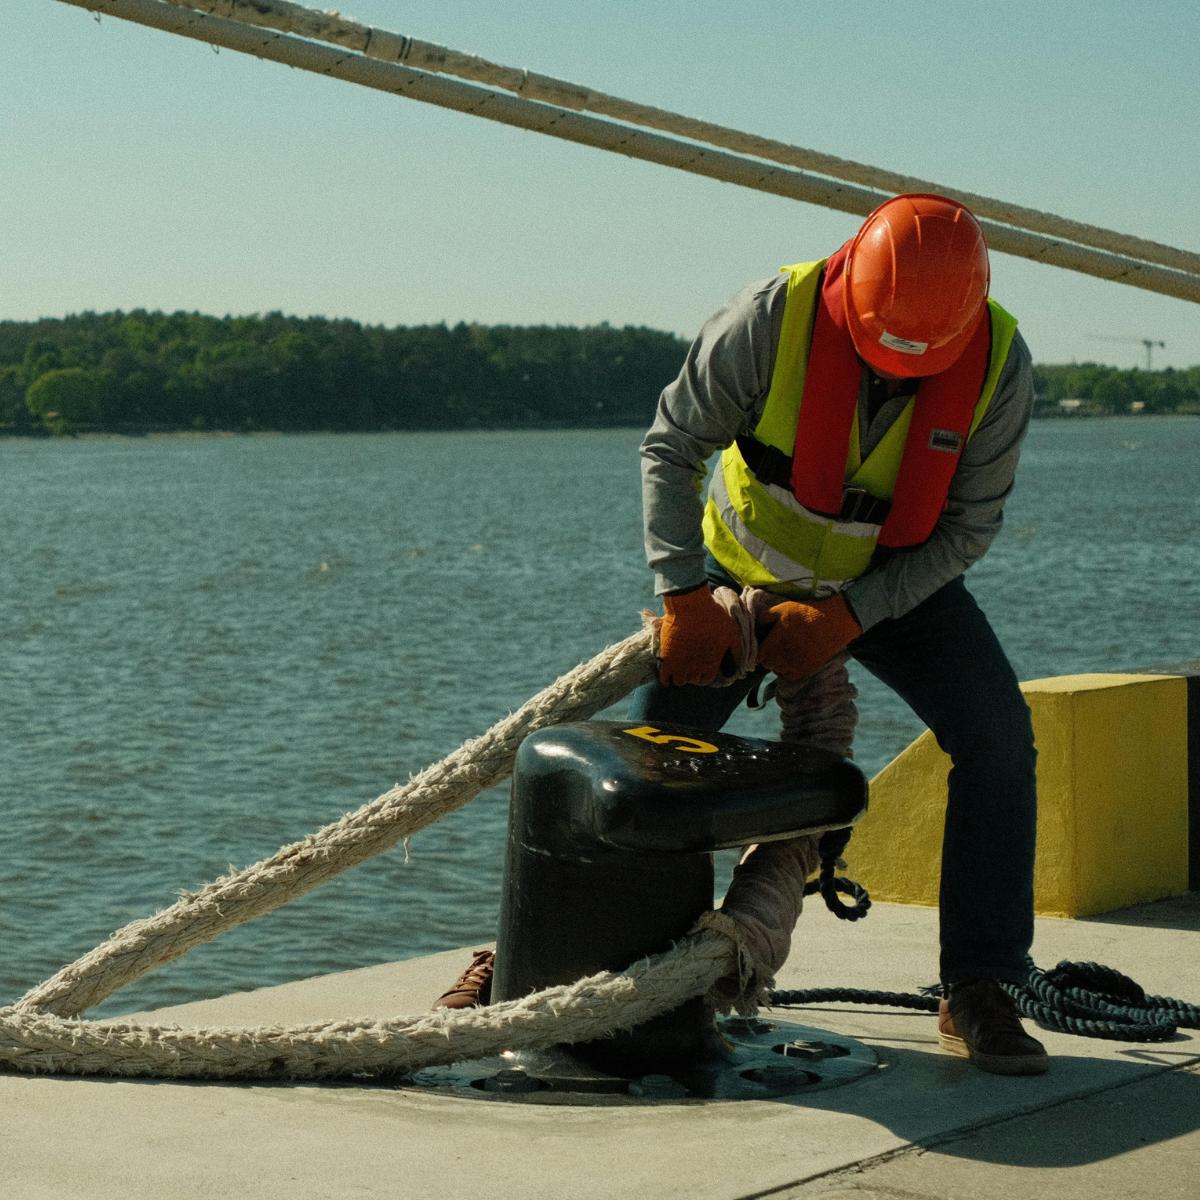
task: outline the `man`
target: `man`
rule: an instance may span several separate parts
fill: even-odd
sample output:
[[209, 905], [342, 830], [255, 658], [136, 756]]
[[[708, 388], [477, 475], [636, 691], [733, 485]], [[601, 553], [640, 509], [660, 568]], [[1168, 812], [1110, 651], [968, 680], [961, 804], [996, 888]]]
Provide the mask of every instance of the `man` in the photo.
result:
[[[1001, 982], [1023, 983], [1033, 930], [1032, 885], [1036, 814], [1035, 755], [1029, 714], [1004, 651], [960, 577], [985, 553], [999, 529], [1032, 408], [1032, 361], [1012, 317], [988, 297], [990, 271], [983, 231], [966, 208], [940, 196], [906, 194], [885, 202], [831, 259], [789, 267], [777, 278], [748, 286], [703, 326], [676, 381], [663, 391], [655, 420], [642, 445], [645, 536], [648, 559], [665, 606], [659, 681], [636, 692], [631, 719], [718, 730], [767, 669], [791, 680], [808, 676], [844, 648], [907, 701], [952, 758], [940, 894], [942, 979], [947, 992], [939, 1019], [940, 1044], [999, 1074], [1038, 1074], [1049, 1066], [1043, 1045], [1025, 1033]], [[760, 587], [781, 597], [769, 612], [757, 672], [732, 687], [708, 688], [739, 645], [738, 629], [711, 589]], [[705, 461], [722, 450], [705, 504], [700, 497]]]

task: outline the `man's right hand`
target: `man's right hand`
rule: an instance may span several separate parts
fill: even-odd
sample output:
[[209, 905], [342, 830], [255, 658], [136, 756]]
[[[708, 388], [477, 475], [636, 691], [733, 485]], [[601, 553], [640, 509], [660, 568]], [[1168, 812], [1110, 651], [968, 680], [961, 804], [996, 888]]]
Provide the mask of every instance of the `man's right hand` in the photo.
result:
[[659, 679], [663, 685], [712, 684], [727, 653], [736, 661], [741, 655], [741, 638], [737, 622], [714, 598], [710, 586], [706, 584], [692, 590], [663, 596], [666, 613], [660, 632], [660, 658]]

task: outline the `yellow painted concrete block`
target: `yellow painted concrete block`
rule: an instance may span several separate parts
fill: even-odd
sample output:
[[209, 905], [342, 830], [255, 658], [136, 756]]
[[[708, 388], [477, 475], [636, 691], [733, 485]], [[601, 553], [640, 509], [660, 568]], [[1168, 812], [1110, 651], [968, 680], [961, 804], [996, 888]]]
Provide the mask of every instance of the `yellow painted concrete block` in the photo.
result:
[[[1187, 687], [1183, 677], [1099, 673], [1037, 680], [1021, 685], [1032, 714], [1038, 755], [1039, 820], [1035, 877], [1035, 908], [1040, 915], [1071, 917], [1093, 914], [1188, 891]], [[865, 885], [877, 900], [936, 906], [949, 762], [928, 730], [871, 781], [870, 811], [856, 829], [847, 853], [851, 876]]]

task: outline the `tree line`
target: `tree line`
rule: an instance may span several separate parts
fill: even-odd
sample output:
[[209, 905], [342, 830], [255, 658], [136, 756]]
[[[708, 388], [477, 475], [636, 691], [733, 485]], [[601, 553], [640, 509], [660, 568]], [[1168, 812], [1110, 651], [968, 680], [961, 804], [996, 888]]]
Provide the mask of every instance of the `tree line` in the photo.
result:
[[268, 315], [220, 318], [198, 314], [135, 311], [77, 315], [33, 322], [0, 322], [0, 427], [10, 433], [187, 430], [355, 431], [556, 426], [619, 426], [649, 423], [661, 388], [678, 373], [689, 343], [671, 334], [640, 327], [525, 327], [458, 324], [387, 328], [352, 321]]
[[1185, 413], [1200, 414], [1200, 366], [1179, 370], [1170, 367], [1156, 372], [1137, 368], [1124, 370], [1090, 363], [1074, 365], [1038, 365], [1034, 367], [1035, 389], [1035, 416], [1059, 415], [1064, 411], [1059, 402], [1066, 400], [1081, 401], [1071, 408], [1081, 415], [1106, 415], [1140, 412], [1154, 414]]
[[[651, 421], [659, 392], [678, 372], [689, 343], [672, 334], [640, 327], [527, 327], [442, 324], [388, 329], [347, 320], [287, 317], [279, 313], [240, 317], [137, 311], [0, 323], [0, 432], [21, 434], [203, 430], [237, 431], [400, 430], [566, 426], [645, 426]], [[1039, 415], [1059, 413], [1061, 399], [1078, 399], [1077, 412], [1140, 412], [1200, 412], [1200, 367], [1152, 372], [1085, 365], [1035, 367]]]

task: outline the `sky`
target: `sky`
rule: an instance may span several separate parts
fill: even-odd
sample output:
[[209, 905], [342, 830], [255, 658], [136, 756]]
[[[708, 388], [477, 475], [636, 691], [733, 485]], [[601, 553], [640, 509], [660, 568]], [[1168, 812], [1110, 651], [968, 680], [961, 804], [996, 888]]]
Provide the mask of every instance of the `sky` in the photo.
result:
[[[631, 160], [239, 55], [48, 0], [10, 1], [0, 51], [0, 320], [135, 308], [242, 314], [278, 310], [392, 325], [433, 323], [645, 325], [689, 336], [740, 287], [789, 263], [828, 255], [857, 228], [854, 217]], [[528, 0], [346, 0], [345, 12], [364, 22], [740, 129], [1200, 251], [1200, 4], [1009, 0], [1007, 4], [764, 0], [744, 10], [725, 1], [615, 0], [599, 5]], [[1154, 366], [1200, 364], [1200, 306], [995, 253], [992, 294], [1018, 317], [1036, 361], [1144, 364], [1144, 337], [1166, 342]]]

